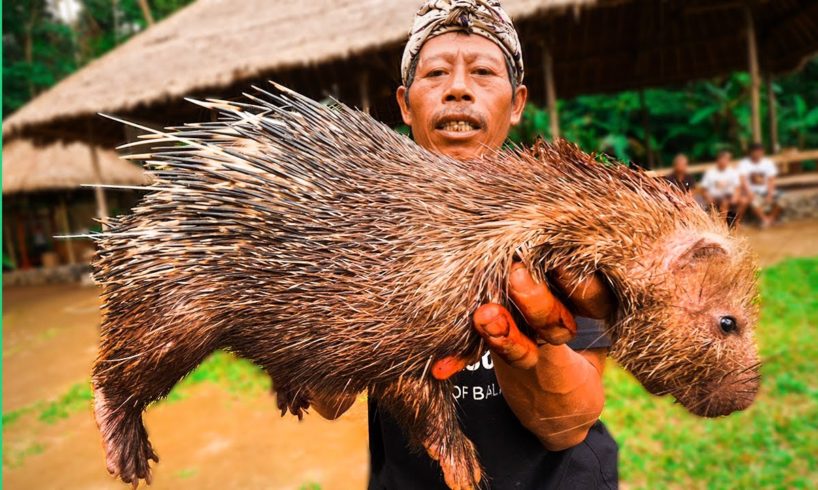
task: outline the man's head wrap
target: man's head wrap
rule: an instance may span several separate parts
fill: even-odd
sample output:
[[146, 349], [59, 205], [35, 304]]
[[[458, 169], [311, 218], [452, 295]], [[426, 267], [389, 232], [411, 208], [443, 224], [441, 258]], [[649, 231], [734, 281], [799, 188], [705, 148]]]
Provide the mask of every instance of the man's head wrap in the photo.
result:
[[404, 50], [401, 65], [401, 74], [404, 85], [408, 82], [410, 75], [410, 68], [427, 40], [445, 33], [456, 31], [480, 35], [490, 40], [500, 47], [517, 85], [522, 83], [524, 71], [520, 42], [510, 18], [502, 8], [498, 0], [428, 0], [417, 13], [408, 41]]

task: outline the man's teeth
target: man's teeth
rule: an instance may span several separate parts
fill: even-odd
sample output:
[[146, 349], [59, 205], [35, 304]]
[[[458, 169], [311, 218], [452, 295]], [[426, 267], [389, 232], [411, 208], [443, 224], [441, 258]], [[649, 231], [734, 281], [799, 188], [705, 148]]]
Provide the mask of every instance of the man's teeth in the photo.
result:
[[470, 131], [476, 129], [474, 125], [467, 121], [450, 121], [443, 124], [442, 129], [446, 131], [461, 132]]

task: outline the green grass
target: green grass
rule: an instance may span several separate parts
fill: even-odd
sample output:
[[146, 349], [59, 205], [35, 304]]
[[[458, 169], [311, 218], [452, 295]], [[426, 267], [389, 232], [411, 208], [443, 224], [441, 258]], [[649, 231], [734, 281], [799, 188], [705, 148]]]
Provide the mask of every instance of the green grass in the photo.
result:
[[[247, 360], [237, 358], [230, 353], [215, 352], [174, 388], [167, 398], [157, 403], [165, 403], [177, 401], [185, 398], [193, 386], [207, 382], [222, 385], [229, 393], [253, 396], [271, 389], [270, 378], [260, 369]], [[93, 395], [90, 382], [86, 381], [74, 385], [60, 397], [51, 401], [40, 401], [18, 409], [3, 413], [3, 427], [9, 427], [26, 415], [35, 414], [40, 421], [51, 424], [84, 410], [91, 410]]]
[[[763, 271], [761, 275], [762, 314], [757, 334], [764, 363], [761, 393], [753, 407], [744, 412], [715, 420], [701, 419], [690, 415], [669, 399], [652, 397], [627, 373], [614, 366], [606, 373], [606, 407], [603, 418], [620, 445], [620, 477], [631, 488], [815, 488], [818, 477], [818, 258], [789, 260]], [[218, 351], [210, 357], [174, 389], [162, 404], [185, 398], [193, 387], [202, 383], [217, 383], [232, 394], [253, 396], [270, 390], [270, 378], [252, 363]], [[34, 416], [43, 423], [54, 423], [80, 411], [90, 411], [92, 393], [88, 382], [76, 384], [57, 400], [36, 403], [3, 415], [4, 429], [26, 416]], [[43, 444], [32, 442], [4, 460], [4, 466], [19, 466], [26, 457], [42, 453]], [[175, 476], [182, 479], [191, 477], [196, 470], [185, 470]], [[312, 489], [313, 482], [303, 486]]]
[[744, 412], [718, 419], [701, 419], [688, 414], [671, 400], [649, 396], [629, 374], [615, 366], [606, 375], [606, 408], [602, 417], [620, 445], [620, 478], [634, 488], [814, 488], [818, 483], [818, 258], [789, 260], [763, 271], [761, 275], [761, 318], [757, 334], [763, 361], [761, 393], [752, 407]]

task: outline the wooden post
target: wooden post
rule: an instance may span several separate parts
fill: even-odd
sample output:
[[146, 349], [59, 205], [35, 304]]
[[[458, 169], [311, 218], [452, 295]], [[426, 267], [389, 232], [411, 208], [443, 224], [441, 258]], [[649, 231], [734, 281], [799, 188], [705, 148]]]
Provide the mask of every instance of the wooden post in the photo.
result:
[[771, 153], [778, 153], [780, 149], [778, 134], [777, 113], [777, 102], [773, 87], [773, 75], [769, 72], [766, 77], [767, 98], [768, 108], [769, 136]]
[[[57, 209], [58, 218], [63, 235], [70, 235], [71, 231], [68, 216], [68, 211], [64, 195], [61, 195], [58, 210]], [[69, 264], [76, 264], [76, 256], [73, 245], [73, 242], [71, 238], [65, 238]]]
[[[102, 222], [102, 229], [106, 228], [104, 222], [108, 215], [108, 210], [107, 201], [103, 187], [96, 186], [94, 189], [97, 208], [97, 216]], [[103, 183], [102, 180], [98, 152], [96, 147], [93, 143], [89, 143], [89, 150], [90, 150], [92, 166], [96, 180], [95, 184], [99, 185]]]
[[645, 99], [644, 90], [640, 88], [639, 92], [640, 112], [641, 112], [644, 138], [644, 142], [647, 161], [647, 167], [652, 170], [655, 166], [654, 152], [651, 146], [651, 139], [652, 133], [651, 131], [649, 114]]
[[750, 5], [745, 5], [746, 31], [748, 54], [749, 71], [751, 79], [751, 121], [752, 137], [753, 143], [762, 143], [761, 131], [760, 110], [760, 72], [758, 58], [757, 42], [753, 16]]
[[18, 246], [20, 253], [20, 261], [17, 265], [18, 269], [27, 269], [31, 268], [32, 264], [28, 251], [25, 233], [25, 225], [22, 219], [18, 219], [16, 229]]
[[553, 58], [547, 42], [543, 41], [542, 44], [545, 94], [546, 104], [548, 109], [551, 135], [551, 140], [556, 141], [560, 136], [559, 118], [557, 104], [557, 98], [554, 81]]
[[104, 190], [100, 185], [103, 184], [98, 153], [95, 143], [95, 140], [92, 123], [86, 122], [86, 128], [87, 138], [90, 154], [93, 172], [96, 180], [97, 187], [94, 187], [95, 198], [97, 207], [97, 216], [100, 220], [103, 231], [106, 229], [105, 220], [109, 217], [107, 201]]
[[17, 267], [20, 265], [18, 261], [15, 244], [14, 243], [15, 238], [12, 233], [12, 228], [10, 225], [11, 215], [10, 211], [7, 216], [7, 219], [3, 219], [3, 241], [9, 254], [9, 257], [12, 263]]
[[152, 26], [155, 22], [149, 5], [148, 4], [147, 0], [139, 0], [138, 2], [144, 18], [148, 27]]
[[359, 85], [361, 106], [361, 110], [369, 115], [370, 111], [369, 84], [369, 72], [365, 67], [360, 75], [359, 80]]

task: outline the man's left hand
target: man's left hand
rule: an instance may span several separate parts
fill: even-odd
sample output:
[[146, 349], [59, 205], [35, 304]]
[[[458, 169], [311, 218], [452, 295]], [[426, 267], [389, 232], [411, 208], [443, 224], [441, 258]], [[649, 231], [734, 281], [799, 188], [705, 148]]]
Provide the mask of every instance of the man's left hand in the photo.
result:
[[[566, 307], [550, 290], [546, 284], [536, 282], [522, 263], [513, 265], [509, 280], [510, 298], [538, 338], [550, 344], [557, 345], [570, 341], [576, 335], [576, 325], [572, 314]], [[534, 367], [539, 356], [536, 342], [521, 332], [507, 309], [497, 304], [486, 304], [479, 307], [473, 315], [474, 328], [486, 342], [490, 350], [511, 366], [526, 369]], [[609, 316], [615, 303], [612, 293], [599, 276], [594, 275], [580, 282], [574, 277], [563, 271], [556, 271], [555, 279], [561, 290], [565, 292], [577, 314], [588, 317], [603, 319]], [[465, 367], [468, 360], [455, 357], [449, 357], [436, 361], [432, 369], [433, 376], [438, 379], [447, 379]]]

